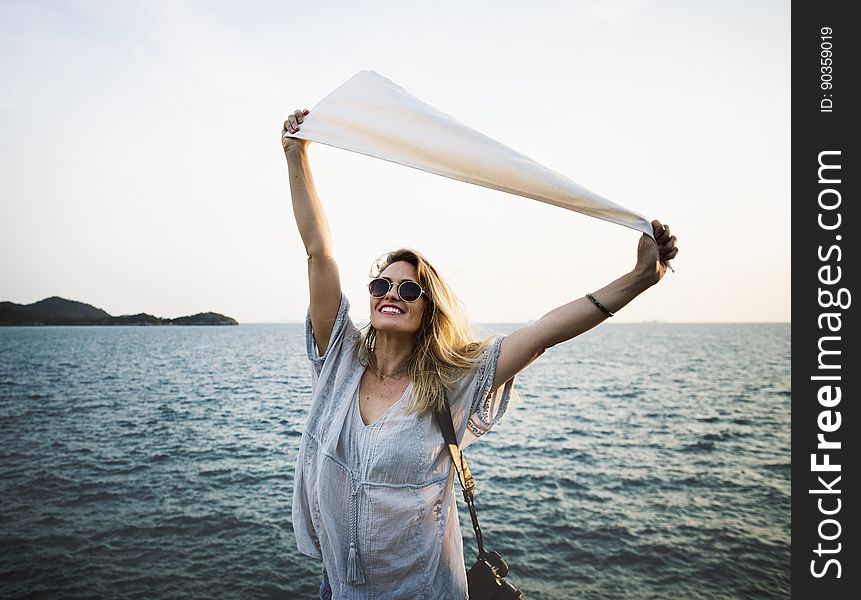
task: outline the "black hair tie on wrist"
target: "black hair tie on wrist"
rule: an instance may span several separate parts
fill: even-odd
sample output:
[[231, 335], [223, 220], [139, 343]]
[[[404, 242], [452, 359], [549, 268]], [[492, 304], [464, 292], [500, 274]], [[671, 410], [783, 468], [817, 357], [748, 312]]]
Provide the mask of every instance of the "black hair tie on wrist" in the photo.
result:
[[596, 299], [591, 293], [587, 293], [586, 296], [601, 312], [608, 317], [614, 316], [614, 313], [611, 312]]

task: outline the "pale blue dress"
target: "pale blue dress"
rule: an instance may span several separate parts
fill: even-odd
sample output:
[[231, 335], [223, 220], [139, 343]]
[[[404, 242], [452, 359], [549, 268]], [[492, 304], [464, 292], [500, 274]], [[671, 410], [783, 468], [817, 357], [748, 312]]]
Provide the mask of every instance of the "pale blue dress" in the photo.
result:
[[[408, 386], [403, 396], [371, 425], [365, 426], [358, 410], [359, 383], [365, 368], [354, 355], [354, 341], [360, 334], [349, 316], [349, 303], [344, 293], [326, 352], [318, 357], [308, 310], [306, 321], [306, 347], [312, 366], [312, 400], [297, 459], [291, 520], [300, 552], [322, 561], [335, 599], [393, 599], [432, 600], [468, 598], [462, 542], [454, 490], [455, 472], [434, 415], [405, 415], [404, 410], [412, 384]], [[514, 379], [508, 381], [493, 394], [489, 394], [503, 335], [499, 335], [483, 352], [478, 367], [467, 373], [449, 394], [455, 430], [463, 448], [490, 430], [505, 413]]]

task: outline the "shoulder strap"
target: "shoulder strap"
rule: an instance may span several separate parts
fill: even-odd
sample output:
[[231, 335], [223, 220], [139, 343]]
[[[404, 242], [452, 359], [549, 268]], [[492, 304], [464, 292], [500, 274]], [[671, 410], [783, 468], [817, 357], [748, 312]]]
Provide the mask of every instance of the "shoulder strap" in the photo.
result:
[[475, 492], [474, 480], [469, 469], [465, 456], [460, 449], [456, 439], [450, 407], [447, 400], [443, 408], [435, 414], [453, 462], [456, 469], [465, 495], [473, 496]]
[[456, 438], [450, 406], [446, 397], [443, 408], [436, 412], [435, 416], [441, 430], [453, 463], [458, 475], [463, 491], [463, 495], [469, 510], [479, 550], [479, 558], [483, 557], [486, 553], [484, 549], [482, 535], [474, 505], [474, 499], [475, 485], [464, 454], [459, 448]]

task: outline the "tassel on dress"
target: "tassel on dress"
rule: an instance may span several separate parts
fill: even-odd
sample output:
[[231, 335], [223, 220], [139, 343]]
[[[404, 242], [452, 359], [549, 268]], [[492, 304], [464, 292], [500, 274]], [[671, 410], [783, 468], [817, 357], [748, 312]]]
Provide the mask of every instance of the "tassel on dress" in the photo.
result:
[[358, 552], [355, 545], [351, 544], [349, 550], [347, 570], [347, 581], [351, 584], [364, 584], [365, 582], [364, 576], [359, 561]]

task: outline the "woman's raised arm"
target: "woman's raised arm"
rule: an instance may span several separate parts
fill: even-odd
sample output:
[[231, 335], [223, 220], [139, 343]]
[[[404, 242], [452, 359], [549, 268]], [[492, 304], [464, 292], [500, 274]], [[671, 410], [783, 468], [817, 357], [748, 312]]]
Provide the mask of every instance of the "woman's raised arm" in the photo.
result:
[[322, 356], [328, 346], [329, 341], [340, 304], [341, 288], [338, 268], [332, 253], [332, 243], [328, 221], [315, 187], [307, 154], [308, 141], [289, 137], [284, 134], [297, 132], [309, 111], [297, 110], [285, 121], [282, 133], [282, 143], [288, 164], [294, 217], [308, 257], [308, 267], [311, 321], [318, 352]]
[[514, 376], [541, 355], [548, 348], [577, 336], [594, 327], [627, 304], [641, 293], [659, 281], [665, 273], [669, 262], [678, 252], [675, 236], [671, 236], [669, 228], [658, 221], [652, 221], [655, 240], [644, 234], [639, 241], [637, 263], [633, 270], [591, 294], [592, 298], [583, 297], [556, 308], [538, 320], [513, 332], [504, 339], [501, 346], [492, 387], [494, 390]]

